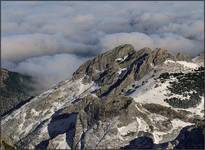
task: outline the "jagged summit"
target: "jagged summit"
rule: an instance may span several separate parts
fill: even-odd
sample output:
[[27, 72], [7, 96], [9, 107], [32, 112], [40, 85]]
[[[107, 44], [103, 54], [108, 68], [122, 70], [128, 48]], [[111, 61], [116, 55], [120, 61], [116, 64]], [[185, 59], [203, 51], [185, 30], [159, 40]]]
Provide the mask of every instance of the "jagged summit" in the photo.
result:
[[187, 126], [193, 126], [197, 120], [203, 119], [204, 103], [203, 96], [204, 88], [203, 84], [204, 76], [203, 77], [204, 68], [194, 62], [182, 61], [182, 54], [177, 56], [170, 54], [168, 50], [160, 49], [151, 50], [150, 48], [146, 48], [136, 51], [133, 46], [126, 44], [117, 47], [111, 50], [101, 54], [81, 65], [73, 74], [73, 78], [60, 83], [56, 86], [37, 96], [28, 103], [2, 119], [2, 139], [11, 145], [21, 149], [27, 148], [32, 149], [107, 149], [118, 149], [124, 147], [134, 140], [139, 141], [139, 138], [148, 137], [153, 146], [173, 147], [177, 146], [177, 141], [182, 140], [178, 135], [180, 130]]
[[76, 72], [74, 72], [73, 77], [74, 80], [82, 78], [84, 83], [88, 83], [92, 81], [98, 84], [101, 88], [97, 90], [97, 96], [107, 96], [110, 92], [118, 94], [129, 85], [137, 80], [140, 80], [146, 74], [156, 65], [160, 65], [168, 59], [175, 60], [188, 60], [189, 57], [180, 53], [175, 56], [172, 55], [168, 50], [159, 48], [152, 50], [146, 47], [138, 51], [136, 51], [132, 45], [127, 44], [121, 45], [117, 47], [112, 50], [99, 55], [95, 59], [89, 60], [78, 68]]
[[177, 61], [191, 61], [191, 57], [186, 54], [178, 53], [175, 55], [170, 53], [167, 49], [157, 48], [153, 50], [147, 47], [144, 48], [137, 51], [136, 51], [132, 45], [128, 44], [124, 44], [104, 53], [100, 54], [91, 60], [89, 60], [80, 66], [73, 74], [73, 79], [77, 79], [81, 78], [86, 75], [90, 77], [88, 80], [96, 80], [96, 79], [95, 75], [98, 73], [103, 71], [109, 68], [114, 69], [115, 69], [122, 66], [130, 65], [130, 61], [131, 62], [139, 58], [144, 54], [148, 55], [149, 59], [149, 63], [153, 63], [153, 65], [158, 65], [164, 62], [165, 60], [170, 59]]
[[[105, 96], [111, 92], [115, 89], [115, 93], [119, 94], [122, 89], [136, 80], [138, 80], [151, 69], [152, 61], [152, 53], [151, 49], [147, 48], [142, 49], [138, 51], [134, 50], [133, 46], [129, 45], [125, 45], [119, 46], [112, 50], [99, 55], [95, 58], [91, 60], [88, 61], [79, 67], [79, 68], [73, 75], [73, 79], [78, 79], [82, 77], [84, 82], [89, 82], [93, 81], [102, 87], [97, 91], [97, 95], [100, 96]], [[116, 87], [121, 86], [118, 88]]]
[[174, 59], [174, 56], [168, 52], [168, 50], [160, 48], [156, 48], [153, 52], [153, 63], [156, 65], [163, 63], [166, 59], [171, 58], [169, 59]]

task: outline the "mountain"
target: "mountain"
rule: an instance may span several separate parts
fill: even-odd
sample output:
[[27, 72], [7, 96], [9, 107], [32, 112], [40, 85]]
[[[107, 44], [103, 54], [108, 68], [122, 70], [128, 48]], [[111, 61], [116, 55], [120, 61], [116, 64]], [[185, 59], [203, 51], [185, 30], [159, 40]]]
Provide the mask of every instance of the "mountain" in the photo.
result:
[[[21, 149], [86, 149], [125, 149], [137, 142], [140, 149], [151, 148], [156, 147], [160, 148], [181, 147], [189, 147], [184, 141], [183, 134], [189, 135], [190, 139], [199, 132], [201, 136], [202, 129], [197, 126], [198, 122], [203, 122], [204, 108], [204, 67], [182, 54], [173, 55], [167, 50], [159, 48], [153, 50], [149, 48], [144, 48], [136, 52], [132, 45], [125, 44], [103, 53], [81, 65], [73, 74], [72, 79], [61, 82], [56, 86], [33, 98], [32, 100], [10, 114], [2, 117], [2, 140], [9, 145]], [[204, 145], [200, 140], [198, 146]], [[196, 127], [197, 132], [191, 130]]]
[[17, 108], [24, 104], [25, 103], [32, 97], [34, 88], [32, 87], [33, 82], [31, 77], [14, 72], [9, 71], [5, 69], [1, 69], [0, 87], [1, 95], [0, 93], [1, 109], [1, 116], [3, 116], [11, 112], [16, 108]]

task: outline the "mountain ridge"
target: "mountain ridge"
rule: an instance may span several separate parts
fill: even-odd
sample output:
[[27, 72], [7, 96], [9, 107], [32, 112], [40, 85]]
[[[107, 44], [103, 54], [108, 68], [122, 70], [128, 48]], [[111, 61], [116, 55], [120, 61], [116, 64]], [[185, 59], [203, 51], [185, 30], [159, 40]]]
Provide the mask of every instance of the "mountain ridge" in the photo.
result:
[[[3, 139], [13, 146], [20, 148], [35, 148], [39, 149], [46, 148], [69, 148], [73, 149], [96, 148], [119, 148], [124, 146], [137, 137], [148, 135], [152, 138], [155, 144], [171, 141], [175, 139], [181, 129], [186, 126], [193, 124], [196, 116], [200, 119], [202, 114], [203, 98], [196, 106], [190, 107], [185, 110], [179, 108], [175, 108], [170, 105], [163, 99], [169, 98], [171, 82], [177, 80], [175, 77], [159, 79], [159, 75], [168, 72], [178, 73], [182, 72], [186, 76], [190, 71], [196, 74], [204, 70], [203, 66], [200, 71], [200, 66], [191, 61], [188, 57], [185, 57], [181, 54], [174, 56], [164, 49], [158, 49], [152, 50], [148, 48], [144, 48], [138, 51], [134, 50], [133, 46], [127, 44], [116, 47], [112, 50], [99, 55], [95, 58], [84, 63], [73, 73], [73, 78], [62, 82], [45, 92], [39, 95], [18, 110], [3, 118]], [[20, 127], [13, 132], [13, 126]], [[158, 112], [152, 108], [158, 108], [162, 111]], [[173, 93], [179, 97], [183, 95]], [[203, 93], [199, 93], [201, 99]], [[196, 90], [197, 86], [192, 89]], [[185, 59], [188, 61], [181, 61]]]

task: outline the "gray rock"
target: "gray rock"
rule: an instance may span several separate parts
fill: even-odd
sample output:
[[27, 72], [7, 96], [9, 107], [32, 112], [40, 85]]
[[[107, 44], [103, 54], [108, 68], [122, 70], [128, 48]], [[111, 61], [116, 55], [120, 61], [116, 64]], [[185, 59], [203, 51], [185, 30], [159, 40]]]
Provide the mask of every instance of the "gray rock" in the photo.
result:
[[153, 52], [153, 61], [154, 65], [158, 65], [162, 63], [167, 59], [170, 58], [170, 59], [174, 59], [174, 57], [170, 52], [169, 54], [168, 50], [160, 48], [156, 48]]
[[179, 61], [191, 61], [191, 56], [187, 55], [189, 54], [181, 53], [180, 52], [176, 54], [175, 59]]

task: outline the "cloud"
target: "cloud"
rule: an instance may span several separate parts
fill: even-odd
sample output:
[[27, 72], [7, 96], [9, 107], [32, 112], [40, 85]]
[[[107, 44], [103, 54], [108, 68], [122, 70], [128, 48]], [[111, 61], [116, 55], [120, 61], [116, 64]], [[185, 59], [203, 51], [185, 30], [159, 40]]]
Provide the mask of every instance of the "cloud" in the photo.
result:
[[194, 40], [192, 40], [185, 38], [182, 36], [170, 33], [168, 33], [161, 36], [157, 35], [151, 35], [151, 36], [154, 41], [154, 48], [161, 47], [159, 48], [164, 48], [174, 52], [181, 52], [189, 54], [193, 56], [196, 56], [199, 52], [203, 50], [203, 45], [200, 43]]
[[134, 32], [132, 33], [119, 33], [108, 35], [101, 39], [101, 44], [104, 49], [107, 50], [115, 48], [117, 46], [124, 44], [131, 44], [136, 48], [134, 49], [138, 50], [145, 47], [153, 47], [154, 42], [152, 38], [151, 38], [147, 35], [142, 33]]
[[63, 80], [71, 78], [72, 74], [76, 69], [78, 67], [87, 60], [87, 58], [83, 58], [70, 54], [55, 54], [57, 55], [50, 56], [46, 56], [34, 57], [26, 60], [17, 64], [16, 64], [9, 62], [3, 62], [2, 66], [7, 68], [12, 71], [19, 72], [26, 75], [33, 76], [33, 77], [37, 84], [38, 88], [38, 90], [45, 89], [54, 85]]
[[86, 54], [88, 51], [90, 55], [93, 55], [97, 53], [94, 49], [92, 45], [87, 45], [83, 43], [74, 42], [70, 40], [66, 40], [66, 39], [59, 35], [54, 35], [35, 33], [37, 34], [25, 34], [9, 36], [3, 37], [1, 42], [2, 46], [2, 55], [3, 59], [11, 61], [16, 61], [25, 60], [23, 59], [39, 56], [48, 55], [60, 53], [64, 53], [66, 52], [74, 54]]
[[[3, 2], [2, 5], [2, 54], [3, 59], [15, 60], [15, 58], [22, 60], [26, 58], [49, 54], [64, 53], [68, 53], [82, 55], [95, 55], [101, 52], [100, 42], [104, 36], [109, 36], [116, 33], [129, 33], [138, 32], [140, 37], [142, 33], [148, 36], [155, 34], [160, 35], [170, 33], [189, 39], [197, 41], [202, 45], [204, 37], [203, 3], [204, 2], [122, 2], [43, 2], [17, 2], [13, 3], [7, 2]], [[24, 42], [25, 48], [22, 45]]]
[[[1, 31], [2, 57], [2, 63], [7, 64], [13, 64], [17, 66], [16, 71], [29, 74], [42, 80], [46, 75], [41, 73], [41, 69], [36, 69], [36, 75], [24, 65], [21, 67], [18, 65], [27, 63], [37, 65], [33, 59], [46, 59], [48, 63], [55, 57], [61, 54], [66, 57], [79, 57], [87, 59], [96, 55], [105, 50], [113, 48], [119, 44], [128, 43], [133, 44], [136, 49], [147, 47], [153, 48], [158, 47], [166, 48], [171, 51], [179, 51], [186, 52], [194, 56], [204, 50], [204, 13], [203, 2], [148, 2], [133, 1], [119, 2], [103, 2], [99, 1], [93, 2], [66, 2], [62, 1], [56, 2], [46, 2], [41, 1], [37, 2], [25, 2], [21, 1], [13, 2], [9, 2], [3, 1], [1, 8], [2, 16], [1, 21], [2, 27]], [[58, 60], [63, 68], [69, 67], [71, 63], [62, 64], [60, 58], [55, 60], [56, 65]], [[63, 79], [65, 71], [58, 70], [62, 73], [62, 79]], [[67, 76], [71, 76], [71, 72], [68, 73]], [[56, 74], [51, 71], [50, 74]], [[22, 69], [24, 66], [26, 69]], [[50, 66], [49, 68], [54, 69]]]
[[203, 47], [199, 42], [185, 38], [182, 36], [171, 33], [167, 33], [162, 35], [152, 34], [154, 35], [149, 35], [137, 32], [134, 32], [130, 33], [119, 33], [107, 35], [102, 38], [100, 42], [101, 42], [101, 46], [103, 47], [105, 51], [112, 49], [119, 45], [125, 44], [129, 44], [133, 45], [136, 50], [139, 50], [145, 47], [149, 47], [153, 49], [158, 48], [164, 48], [169, 50], [173, 52], [181, 52], [188, 53], [192, 55], [196, 55], [198, 54], [198, 50], [202, 50], [204, 48]]

